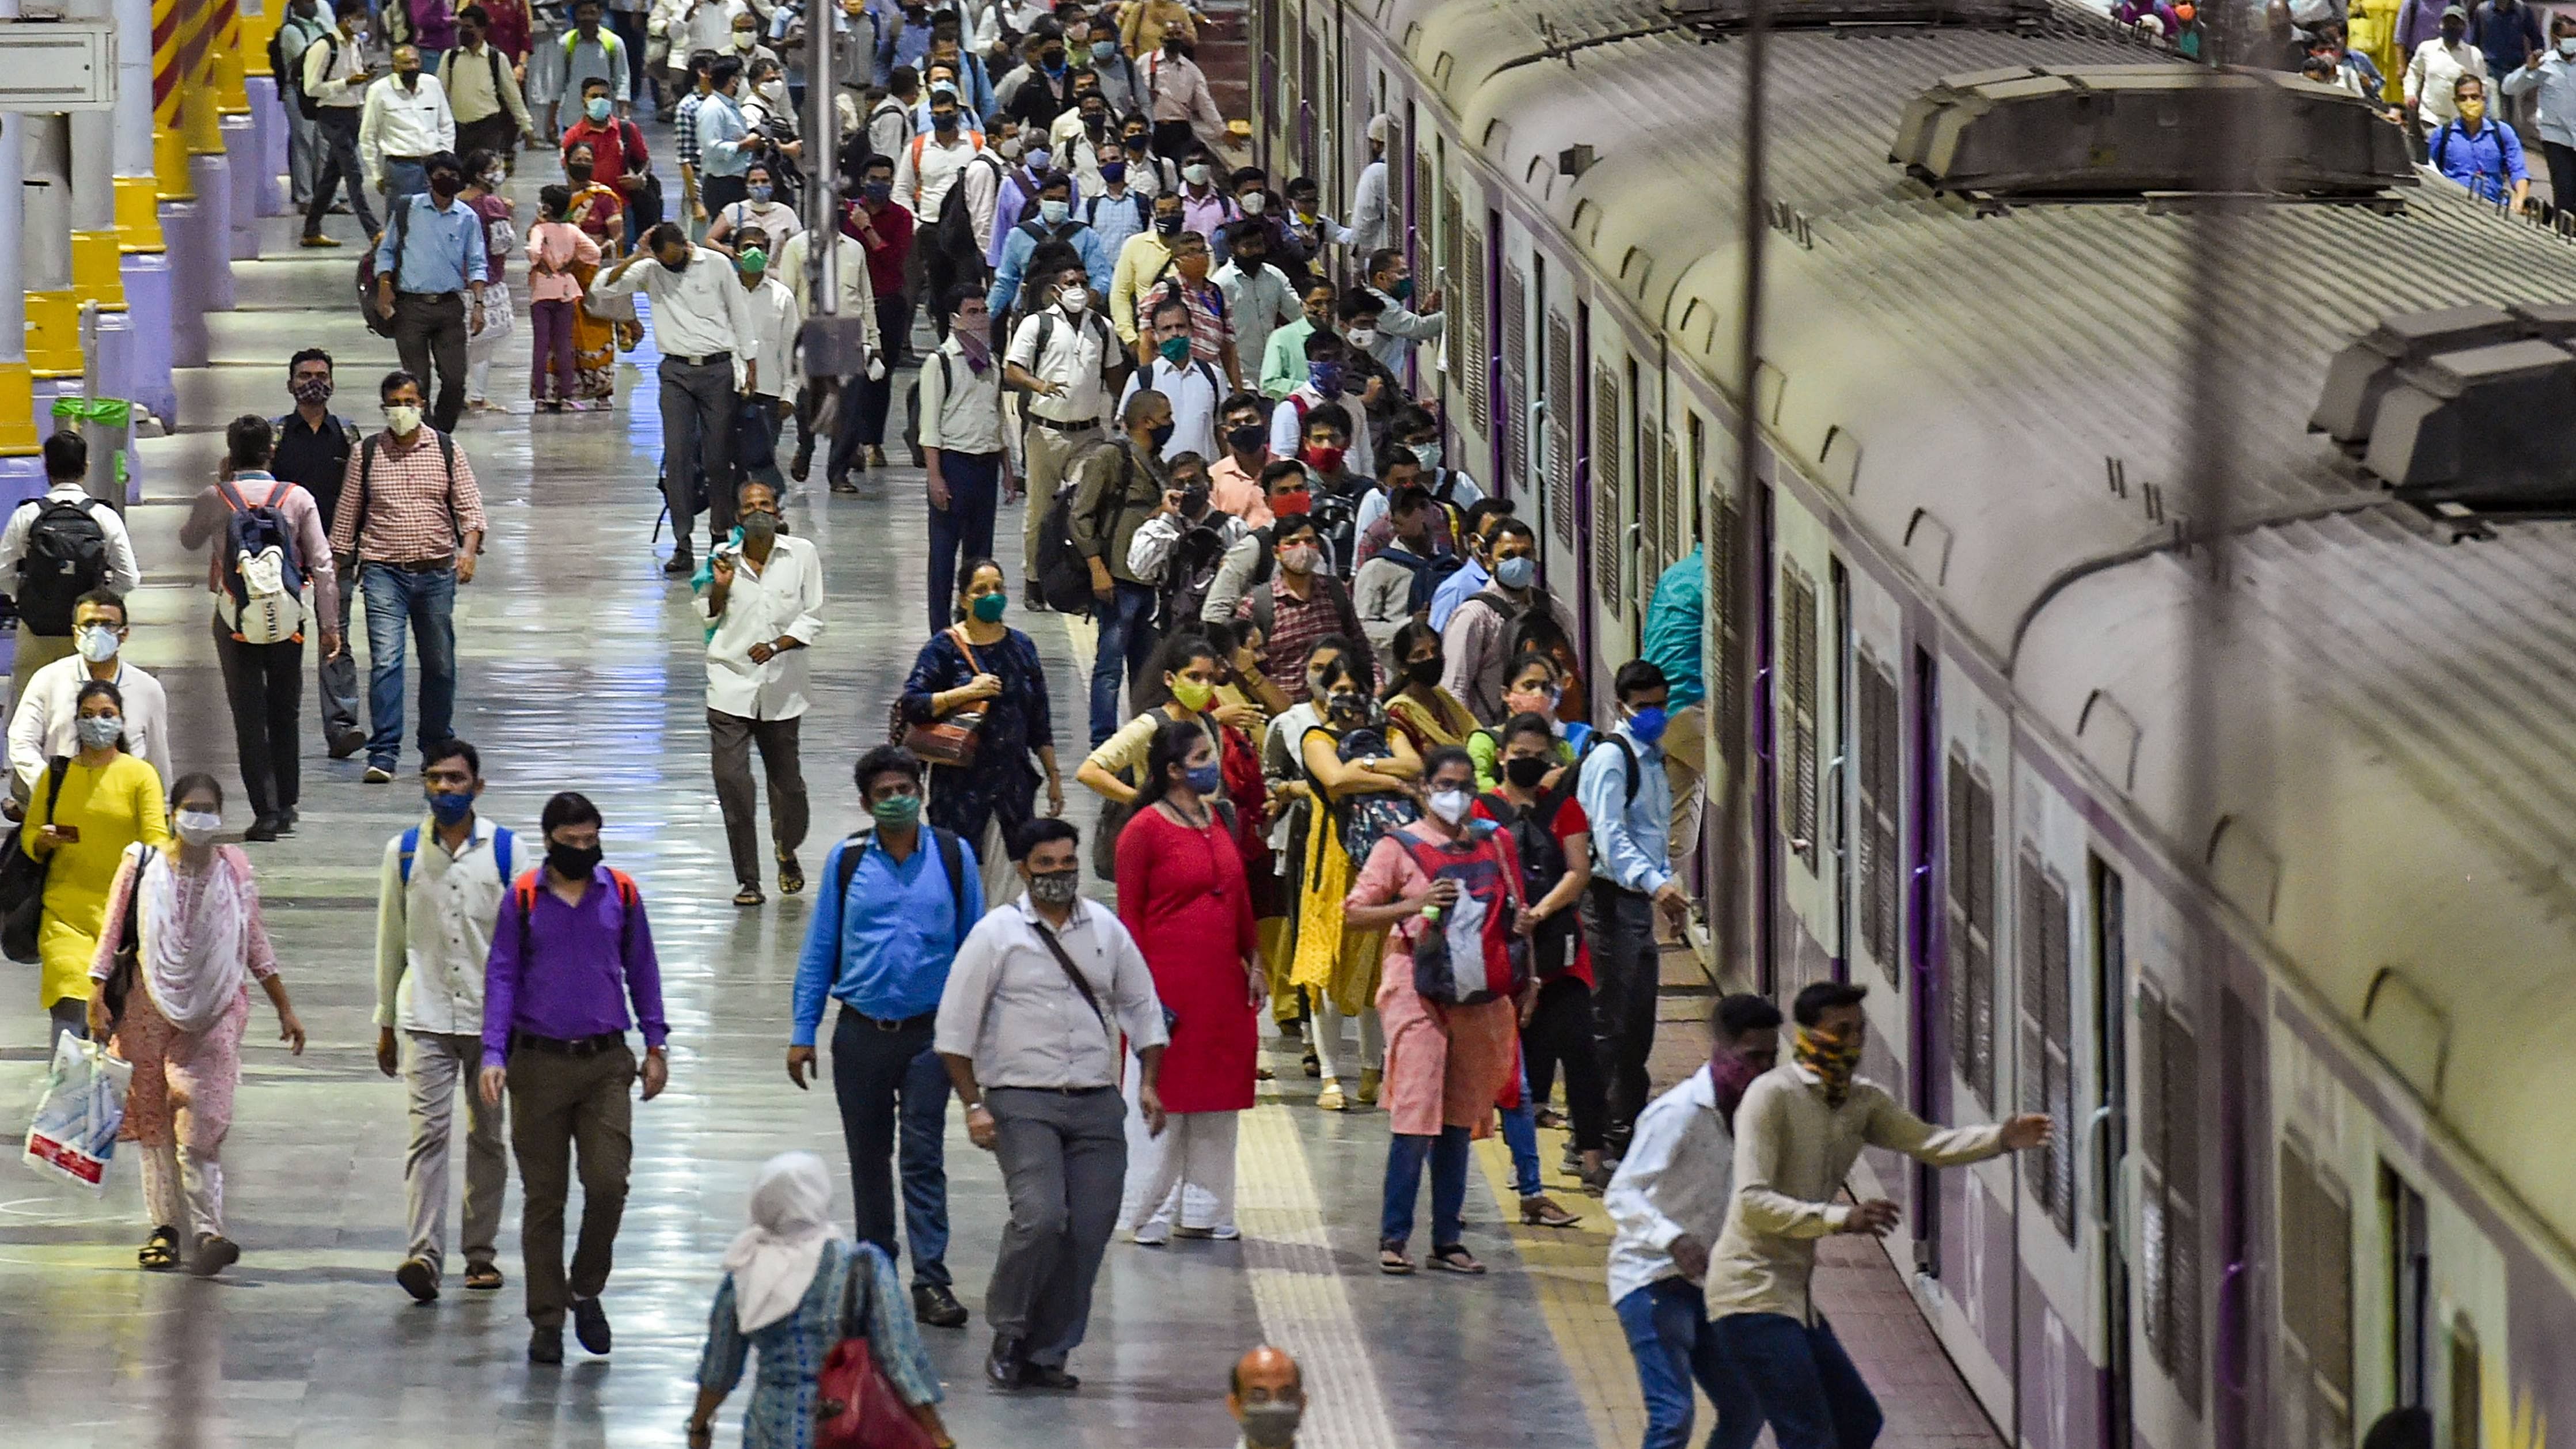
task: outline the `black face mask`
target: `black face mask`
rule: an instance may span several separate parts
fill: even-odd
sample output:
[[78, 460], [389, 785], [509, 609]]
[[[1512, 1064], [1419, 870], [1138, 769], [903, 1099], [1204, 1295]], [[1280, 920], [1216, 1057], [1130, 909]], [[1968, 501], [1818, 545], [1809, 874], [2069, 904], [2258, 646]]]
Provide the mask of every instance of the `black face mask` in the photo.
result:
[[420, 73], [416, 71], [397, 73], [397, 79], [404, 89], [408, 92], [416, 91]]
[[452, 173], [441, 172], [428, 178], [429, 188], [432, 194], [442, 200], [450, 199], [460, 193], [463, 188], [462, 178]]
[[675, 274], [684, 272], [690, 259], [685, 253], [678, 262], [663, 260], [657, 255], [656, 260], [667, 270]]
[[1159, 214], [1154, 217], [1154, 225], [1157, 232], [1165, 236], [1175, 236], [1181, 231], [1184, 221], [1184, 216], [1180, 214], [1163, 215]]
[[1268, 435], [1265, 425], [1256, 423], [1230, 428], [1225, 436], [1229, 447], [1237, 451], [1248, 452], [1260, 451]]
[[566, 166], [566, 175], [571, 181], [585, 185], [590, 182], [594, 174], [594, 166], [587, 164], [571, 164]]
[[1209, 487], [1203, 484], [1193, 484], [1180, 490], [1180, 508], [1184, 515], [1195, 518], [1206, 510], [1210, 497]]
[[547, 850], [547, 864], [560, 879], [581, 880], [589, 879], [603, 860], [603, 850], [597, 845], [577, 848], [559, 843], [549, 842]]
[[1444, 661], [1436, 657], [1428, 660], [1410, 661], [1404, 665], [1407, 682], [1428, 687], [1437, 684], [1443, 673]]
[[1538, 788], [1551, 767], [1551, 762], [1544, 757], [1530, 756], [1508, 758], [1503, 763], [1504, 776], [1514, 786], [1524, 789]]

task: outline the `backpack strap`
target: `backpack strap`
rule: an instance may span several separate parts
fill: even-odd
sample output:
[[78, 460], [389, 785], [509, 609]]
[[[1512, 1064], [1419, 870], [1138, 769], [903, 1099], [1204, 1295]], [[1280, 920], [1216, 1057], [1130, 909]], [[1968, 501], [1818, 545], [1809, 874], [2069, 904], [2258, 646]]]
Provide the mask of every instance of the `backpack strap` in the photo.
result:
[[514, 849], [514, 833], [506, 827], [495, 826], [492, 841], [498, 875], [506, 888], [511, 878]]
[[399, 851], [399, 874], [401, 882], [406, 888], [411, 878], [413, 863], [418, 850], [421, 831], [416, 824], [401, 833]]
[[931, 830], [951, 892], [955, 944], [961, 948], [969, 926], [964, 917], [964, 875], [962, 842], [954, 833], [932, 825]]
[[1616, 747], [1623, 759], [1625, 788], [1624, 802], [1633, 806], [1641, 785], [1640, 765], [1635, 752], [1626, 739], [1609, 730], [1595, 730], [1585, 746], [1587, 755], [1593, 748]]

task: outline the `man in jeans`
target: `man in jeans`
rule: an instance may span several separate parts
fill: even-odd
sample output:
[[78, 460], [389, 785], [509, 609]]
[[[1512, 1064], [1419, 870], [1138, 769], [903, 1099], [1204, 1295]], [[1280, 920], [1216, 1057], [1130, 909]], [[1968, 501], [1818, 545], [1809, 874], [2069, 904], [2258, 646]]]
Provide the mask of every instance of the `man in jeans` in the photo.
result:
[[664, 437], [663, 480], [676, 545], [664, 573], [685, 578], [695, 569], [692, 535], [700, 477], [717, 486], [706, 489], [711, 547], [731, 533], [734, 498], [721, 483], [730, 476], [732, 424], [736, 399], [761, 390], [751, 346], [758, 327], [730, 256], [693, 246], [678, 223], [663, 222], [644, 237], [645, 246], [597, 277], [592, 295], [613, 296], [642, 292], [649, 297], [653, 343], [661, 356], [658, 371]]
[[[550, 798], [541, 815], [546, 863], [515, 883], [497, 918], [486, 975], [479, 1091], [486, 1108], [499, 1108], [507, 1089], [514, 1150], [524, 1186], [522, 1241], [532, 1364], [560, 1364], [567, 1306], [580, 1344], [593, 1355], [611, 1352], [611, 1325], [598, 1298], [607, 1282], [626, 1195], [632, 1148], [632, 1085], [650, 1102], [667, 1085], [666, 1036], [658, 966], [643, 903], [632, 879], [601, 864], [601, 814], [587, 798], [567, 791]], [[585, 1208], [568, 1276], [563, 1257], [564, 1214], [576, 1150]], [[630, 1026], [640, 1027], [647, 1049], [640, 1068], [625, 1039]]]
[[1154, 612], [1159, 598], [1153, 584], [1136, 576], [1128, 557], [1135, 532], [1160, 509], [1171, 485], [1159, 454], [1173, 431], [1171, 403], [1163, 393], [1149, 388], [1131, 394], [1121, 417], [1126, 436], [1115, 444], [1085, 453], [1071, 472], [1077, 488], [1071, 510], [1071, 541], [1090, 571], [1098, 636], [1091, 681], [1090, 722], [1093, 749], [1106, 742], [1128, 718], [1120, 709], [1120, 685], [1140, 680], [1155, 646]]
[[921, 821], [923, 766], [900, 746], [879, 745], [860, 757], [854, 777], [873, 826], [832, 847], [821, 867], [828, 886], [816, 901], [797, 969], [788, 1074], [804, 1089], [827, 996], [841, 1003], [833, 1040], [832, 1075], [850, 1160], [857, 1235], [895, 1258], [894, 1176], [888, 1165], [899, 1158], [905, 1235], [911, 1245], [915, 1316], [937, 1327], [961, 1327], [969, 1314], [953, 1293], [944, 1257], [948, 1240], [943, 1140], [950, 1082], [933, 1044], [933, 1023], [959, 944], [985, 909], [978, 864], [970, 845]]
[[376, 247], [375, 304], [380, 315], [392, 321], [395, 345], [405, 371], [425, 383], [435, 365], [438, 391], [431, 421], [441, 433], [452, 433], [465, 401], [468, 334], [484, 327], [489, 263], [481, 215], [461, 199], [464, 166], [452, 153], [441, 151], [425, 159], [429, 196], [398, 197], [389, 204], [394, 218]]
[[1873, 1443], [1882, 1422], [1877, 1402], [1810, 1297], [1817, 1239], [1832, 1233], [1883, 1235], [1899, 1221], [1901, 1209], [1891, 1201], [1837, 1202], [1840, 1186], [1865, 1146], [1898, 1152], [1935, 1167], [1959, 1166], [2046, 1144], [2054, 1127], [2045, 1115], [2020, 1115], [1998, 1125], [1940, 1130], [1911, 1115], [1877, 1084], [1855, 1077], [1866, 1039], [1863, 986], [1817, 981], [1796, 997], [1793, 1058], [1752, 1082], [1735, 1114], [1734, 1197], [1708, 1268], [1704, 1296], [1720, 1351], [1749, 1384], [1779, 1449], [1848, 1449]]
[[357, 576], [368, 603], [371, 733], [365, 783], [390, 783], [403, 738], [404, 651], [407, 631], [416, 639], [420, 653], [419, 736], [422, 747], [450, 738], [456, 678], [453, 608], [455, 587], [471, 582], [487, 522], [470, 464], [445, 434], [423, 424], [419, 383], [411, 373], [396, 370], [379, 384], [386, 429], [364, 441], [350, 460], [330, 534], [342, 577]]
[[504, 1285], [496, 1261], [507, 1169], [502, 1113], [470, 1085], [481, 1058], [485, 976], [496, 920], [515, 871], [513, 832], [486, 821], [474, 807], [484, 785], [476, 749], [465, 741], [451, 738], [428, 747], [422, 774], [426, 807], [416, 824], [388, 840], [380, 873], [376, 939], [376, 1061], [384, 1075], [407, 1080], [411, 1137], [405, 1163], [408, 1238], [395, 1280], [418, 1302], [435, 1301], [442, 1275], [449, 1196], [449, 1153], [457, 1094], [464, 1092], [468, 1114], [462, 1236], [468, 1290], [495, 1291]]
[[1658, 667], [1633, 659], [1616, 672], [1617, 722], [1599, 734], [1579, 765], [1577, 797], [1592, 825], [1593, 878], [1582, 905], [1582, 925], [1593, 952], [1595, 1037], [1608, 1090], [1610, 1155], [1619, 1156], [1651, 1090], [1647, 1068], [1653, 1038], [1660, 966], [1654, 919], [1659, 910], [1677, 929], [1688, 919], [1688, 900], [1669, 866], [1670, 793], [1659, 744], [1666, 724], [1667, 682]]
[[318, 619], [322, 655], [337, 655], [343, 642], [333, 621], [341, 614], [334, 566], [315, 500], [300, 487], [275, 478], [269, 470], [274, 435], [267, 419], [246, 414], [227, 426], [227, 460], [220, 480], [201, 491], [178, 539], [187, 550], [210, 545], [208, 584], [213, 601], [214, 643], [235, 729], [240, 770], [254, 818], [245, 839], [266, 842], [293, 830], [300, 796], [300, 716], [305, 613], [301, 597], [286, 601], [293, 622], [280, 621], [286, 636], [272, 639], [258, 629], [262, 611], [235, 593], [234, 585], [249, 583], [232, 554], [232, 519], [253, 509], [272, 510], [293, 542], [293, 554], [312, 590], [312, 618]]

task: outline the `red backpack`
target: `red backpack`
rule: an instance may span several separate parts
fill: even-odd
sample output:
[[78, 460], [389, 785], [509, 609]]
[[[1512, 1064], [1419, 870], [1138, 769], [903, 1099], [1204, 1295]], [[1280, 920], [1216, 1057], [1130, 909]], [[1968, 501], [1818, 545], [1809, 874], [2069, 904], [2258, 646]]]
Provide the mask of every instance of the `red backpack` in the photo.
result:
[[[531, 923], [539, 889], [539, 870], [533, 869], [518, 876], [512, 891], [518, 910], [519, 951], [523, 970], [531, 948]], [[612, 867], [609, 872], [622, 909], [620, 929], [620, 954], [622, 960], [631, 939], [633, 922], [641, 907], [640, 893], [632, 878]]]
[[1512, 931], [1517, 911], [1523, 903], [1517, 854], [1508, 833], [1498, 831], [1451, 846], [1426, 841], [1408, 829], [1390, 834], [1431, 881], [1454, 880], [1460, 887], [1459, 899], [1435, 921], [1427, 921], [1412, 950], [1414, 989], [1425, 999], [1440, 1005], [1468, 1006], [1517, 995], [1534, 978], [1528, 940]]

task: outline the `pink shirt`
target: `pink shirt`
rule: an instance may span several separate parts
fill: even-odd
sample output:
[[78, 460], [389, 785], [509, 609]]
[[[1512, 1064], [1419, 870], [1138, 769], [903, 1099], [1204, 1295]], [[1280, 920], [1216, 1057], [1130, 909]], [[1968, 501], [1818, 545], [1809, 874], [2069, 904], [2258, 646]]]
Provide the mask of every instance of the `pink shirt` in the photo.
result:
[[582, 230], [565, 222], [541, 222], [531, 230], [526, 250], [532, 264], [530, 286], [532, 301], [578, 301], [582, 295], [581, 284], [565, 270], [539, 270], [538, 264], [560, 269], [576, 264], [597, 265], [602, 257], [597, 243]]
[[1210, 502], [1217, 509], [1241, 519], [1248, 529], [1267, 527], [1274, 520], [1262, 493], [1258, 471], [1248, 472], [1237, 465], [1230, 453], [1209, 466]]

